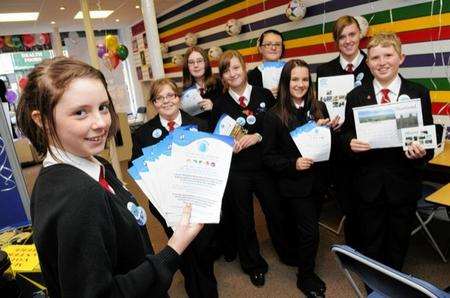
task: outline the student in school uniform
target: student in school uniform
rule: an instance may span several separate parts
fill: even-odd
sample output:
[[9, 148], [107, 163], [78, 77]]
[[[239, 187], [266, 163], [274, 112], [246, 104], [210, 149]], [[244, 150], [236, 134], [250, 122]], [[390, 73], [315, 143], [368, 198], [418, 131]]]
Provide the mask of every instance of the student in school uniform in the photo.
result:
[[205, 121], [209, 124], [211, 115], [211, 111], [217, 98], [221, 96], [223, 89], [220, 79], [212, 73], [212, 69], [210, 63], [207, 52], [197, 46], [188, 48], [184, 56], [183, 73], [183, 91], [189, 88], [195, 87], [203, 98], [203, 100], [198, 103], [203, 112], [195, 116]]
[[[273, 29], [269, 29], [261, 34], [258, 40], [258, 50], [262, 57], [262, 63], [270, 61], [271, 62], [275, 62], [280, 61], [283, 55], [284, 51], [284, 42], [283, 38], [282, 33], [278, 31]], [[258, 66], [248, 72], [248, 83], [252, 86], [263, 87], [263, 79], [261, 70], [258, 68], [261, 66]], [[271, 91], [275, 98], [276, 97], [278, 88], [273, 88]]]
[[297, 244], [296, 249], [299, 253], [297, 262], [298, 270], [297, 287], [308, 297], [323, 297], [326, 290], [326, 284], [315, 274], [315, 260], [318, 248], [319, 238], [319, 227], [320, 199], [318, 195], [322, 190], [323, 186], [321, 167], [321, 163], [315, 164], [312, 159], [300, 154], [290, 134], [292, 130], [313, 120], [319, 125], [337, 126], [338, 122], [329, 120], [327, 111], [323, 102], [319, 102], [314, 96], [314, 87], [312, 83], [308, 64], [301, 59], [287, 61], [282, 70], [278, 92], [277, 103], [267, 114], [264, 124], [263, 157], [264, 164], [272, 170], [277, 178], [278, 191], [281, 195], [282, 203], [286, 205], [287, 215], [294, 224], [294, 234], [289, 236], [295, 239]]
[[18, 124], [22, 132], [32, 143], [38, 152], [45, 157], [31, 196], [31, 214], [33, 225], [33, 237], [47, 289], [52, 297], [166, 297], [174, 274], [180, 263], [180, 255], [200, 230], [202, 225], [189, 225], [190, 207], [186, 209], [182, 221], [164, 249], [155, 256], [147, 233], [145, 212], [117, 178], [110, 164], [105, 160], [97, 156], [104, 148], [108, 138], [114, 136], [117, 130], [118, 120], [114, 110], [105, 79], [101, 72], [87, 64], [70, 58], [59, 57], [45, 60], [34, 68], [28, 76], [28, 82], [22, 93], [18, 108]]
[[358, 201], [357, 211], [358, 215], [357, 222], [362, 238], [361, 252], [366, 255], [396, 269], [401, 270], [406, 255], [413, 223], [417, 202], [421, 195], [421, 184], [420, 169], [433, 155], [433, 150], [425, 150], [419, 143], [413, 143], [405, 152], [401, 147], [378, 149], [372, 149], [369, 144], [356, 138], [355, 127], [353, 115], [353, 108], [361, 106], [403, 101], [420, 98], [424, 126], [432, 124], [431, 104], [429, 92], [425, 87], [407, 80], [399, 75], [398, 71], [406, 56], [402, 53], [400, 40], [395, 33], [387, 32], [381, 32], [374, 35], [367, 45], [368, 53], [367, 63], [374, 77], [373, 81], [356, 88], [347, 95], [346, 118], [343, 128], [342, 139], [346, 151], [353, 158], [355, 165], [355, 171], [353, 187]]
[[[333, 37], [336, 45], [339, 51], [339, 56], [328, 62], [318, 66], [316, 83], [318, 88], [318, 79], [322, 77], [352, 74], [354, 75], [355, 87], [372, 81], [373, 77], [366, 62], [367, 56], [359, 47], [361, 37], [361, 33], [359, 25], [356, 19], [350, 15], [345, 15], [336, 20], [333, 31]], [[354, 220], [356, 212], [350, 185], [352, 180], [353, 170], [350, 162], [342, 151], [342, 146], [339, 141], [340, 130], [338, 126], [334, 134], [332, 159], [330, 165], [330, 179], [335, 188], [336, 198], [343, 212], [346, 217], [344, 223], [344, 232], [346, 244], [354, 248], [359, 248], [359, 241], [360, 237], [358, 234], [357, 225]]]
[[[133, 143], [132, 156], [132, 160], [143, 155], [142, 149], [148, 146], [156, 144], [163, 139], [172, 131], [180, 126], [191, 125], [196, 125], [199, 131], [207, 131], [208, 127], [205, 122], [199, 119], [195, 118], [180, 110], [180, 99], [177, 85], [169, 79], [160, 79], [153, 82], [150, 93], [150, 98], [158, 114], [134, 132], [132, 136]], [[213, 243], [215, 230], [214, 225], [205, 225], [203, 230], [199, 234], [197, 240], [193, 241], [182, 255], [181, 271], [185, 279], [185, 288], [189, 297], [218, 297], [217, 284], [214, 273], [215, 248]], [[173, 230], [168, 226], [162, 216], [153, 205], [149, 201], [149, 208], [152, 214], [156, 217], [163, 227], [168, 238], [173, 234]]]
[[237, 51], [229, 50], [222, 55], [219, 61], [219, 72], [226, 92], [219, 98], [214, 106], [212, 116], [214, 125], [222, 115], [226, 114], [236, 120], [246, 132], [244, 136], [236, 141], [224, 198], [226, 204], [231, 205], [232, 211], [223, 213], [223, 217], [235, 223], [234, 233], [237, 238], [238, 253], [242, 269], [249, 276], [252, 283], [259, 288], [265, 284], [265, 274], [268, 270], [268, 265], [260, 253], [258, 241], [255, 229], [253, 206], [253, 194], [258, 198], [266, 218], [269, 232], [275, 249], [279, 252], [283, 242], [284, 232], [282, 226], [283, 220], [280, 203], [272, 179], [269, 174], [263, 167], [261, 157], [261, 142], [263, 138], [262, 128], [265, 112], [275, 104], [275, 99], [269, 90], [248, 84], [244, 59]]

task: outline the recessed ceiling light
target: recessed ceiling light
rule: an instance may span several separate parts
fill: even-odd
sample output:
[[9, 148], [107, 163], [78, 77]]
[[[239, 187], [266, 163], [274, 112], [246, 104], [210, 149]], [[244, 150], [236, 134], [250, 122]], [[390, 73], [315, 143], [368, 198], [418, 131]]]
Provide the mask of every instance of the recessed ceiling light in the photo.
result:
[[39, 12], [24, 12], [22, 13], [0, 13], [0, 22], [12, 22], [29, 21], [33, 21], [37, 20], [39, 16]]
[[[107, 18], [112, 12], [113, 14], [113, 10], [91, 10], [93, 11], [89, 11], [90, 17], [92, 19], [98, 19]], [[83, 19], [83, 15], [82, 11], [78, 11], [76, 15], [75, 14], [74, 19]]]
[[138, 5], [136, 5], [135, 8], [138, 9], [141, 7]]
[[116, 23], [117, 22], [121, 21], [119, 19], [115, 19]]
[[60, 9], [61, 10], [65, 10], [66, 8], [64, 6], [60, 6], [59, 10]]
[[54, 21], [49, 22], [52, 24], [56, 24], [56, 22]]

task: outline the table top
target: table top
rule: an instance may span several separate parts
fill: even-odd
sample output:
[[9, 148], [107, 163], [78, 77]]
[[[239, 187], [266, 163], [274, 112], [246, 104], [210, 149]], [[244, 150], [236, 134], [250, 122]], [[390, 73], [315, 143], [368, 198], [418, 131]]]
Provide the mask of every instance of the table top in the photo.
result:
[[447, 206], [450, 206], [450, 183], [447, 183], [447, 184], [436, 191], [427, 197], [426, 196], [426, 201], [427, 201]]
[[431, 160], [429, 163], [437, 165], [445, 166], [450, 167], [450, 140], [446, 140], [446, 143], [444, 148], [444, 152], [443, 152]]

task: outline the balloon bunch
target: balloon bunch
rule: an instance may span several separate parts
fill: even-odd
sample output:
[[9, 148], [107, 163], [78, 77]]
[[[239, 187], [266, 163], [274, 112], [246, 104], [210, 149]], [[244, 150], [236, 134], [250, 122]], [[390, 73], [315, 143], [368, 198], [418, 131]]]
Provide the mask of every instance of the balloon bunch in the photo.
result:
[[50, 35], [47, 33], [40, 33], [36, 34], [28, 34], [18, 35], [0, 36], [0, 50], [4, 48], [4, 47], [8, 47], [13, 49], [17, 51], [30, 49], [36, 46], [46, 46], [50, 45]]
[[101, 43], [97, 44], [97, 51], [98, 57], [102, 59], [106, 67], [110, 70], [117, 68], [121, 61], [125, 60], [128, 56], [128, 50], [126, 46], [122, 44], [119, 44], [117, 36], [111, 35], [107, 35], [105, 38], [105, 44]]

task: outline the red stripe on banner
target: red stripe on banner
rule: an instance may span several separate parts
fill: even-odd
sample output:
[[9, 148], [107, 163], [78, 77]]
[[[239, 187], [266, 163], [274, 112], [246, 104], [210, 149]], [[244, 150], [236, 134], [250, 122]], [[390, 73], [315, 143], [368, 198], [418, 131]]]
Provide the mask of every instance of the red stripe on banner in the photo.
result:
[[237, 19], [252, 15], [257, 13], [283, 5], [289, 2], [288, 0], [271, 0], [269, 1], [264, 1], [258, 4], [236, 12], [223, 16], [213, 20], [178, 32], [160, 39], [160, 42], [167, 42], [178, 38], [183, 37], [190, 32], [197, 32], [211, 28], [222, 24], [224, 25], [228, 20], [233, 18]]
[[449, 115], [450, 117], [450, 103], [434, 102], [432, 104], [432, 114], [435, 115]]

